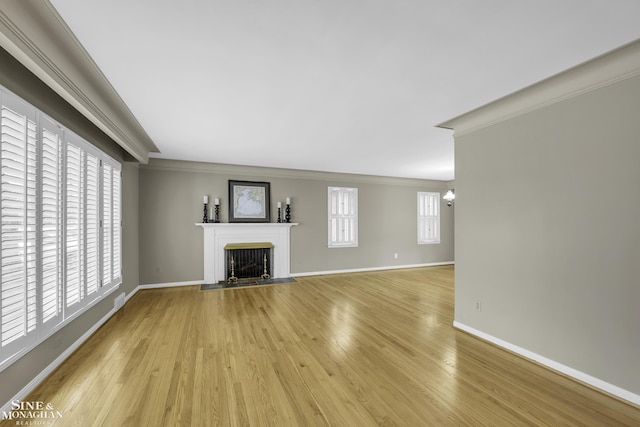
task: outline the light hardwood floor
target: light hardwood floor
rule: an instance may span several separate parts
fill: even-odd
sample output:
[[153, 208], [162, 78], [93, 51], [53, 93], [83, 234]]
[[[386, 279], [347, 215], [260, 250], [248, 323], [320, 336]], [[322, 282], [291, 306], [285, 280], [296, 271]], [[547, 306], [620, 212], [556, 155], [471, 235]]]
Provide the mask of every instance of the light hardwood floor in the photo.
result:
[[63, 415], [56, 425], [73, 426], [317, 426], [435, 426], [464, 425], [475, 426], [640, 425], [640, 409], [616, 400], [452, 328], [453, 316], [453, 266], [299, 278], [297, 283], [239, 289], [200, 291], [198, 286], [140, 291], [25, 400], [51, 402]]

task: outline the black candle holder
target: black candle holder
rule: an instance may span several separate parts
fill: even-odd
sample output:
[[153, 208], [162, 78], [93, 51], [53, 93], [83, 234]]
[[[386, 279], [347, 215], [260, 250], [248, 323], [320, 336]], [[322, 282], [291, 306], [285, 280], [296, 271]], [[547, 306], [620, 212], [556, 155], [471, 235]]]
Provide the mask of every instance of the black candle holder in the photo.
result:
[[277, 210], [277, 223], [282, 223], [281, 212], [281, 207], [278, 207]]
[[206, 203], [204, 203], [203, 210], [203, 218], [202, 222], [204, 223], [208, 223], [208, 204]]
[[285, 214], [285, 221], [286, 223], [290, 223], [291, 217], [291, 211], [290, 204], [288, 204], [286, 205]]
[[215, 210], [214, 215], [215, 213], [214, 221], [212, 222], [217, 223], [221, 222], [220, 221], [219, 216], [219, 205], [216, 204], [215, 206]]

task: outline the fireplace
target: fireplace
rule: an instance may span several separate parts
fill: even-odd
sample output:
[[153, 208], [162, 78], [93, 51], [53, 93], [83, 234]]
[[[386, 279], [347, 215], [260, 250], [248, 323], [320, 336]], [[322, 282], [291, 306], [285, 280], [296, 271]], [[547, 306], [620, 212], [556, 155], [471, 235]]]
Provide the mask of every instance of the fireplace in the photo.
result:
[[271, 278], [273, 256], [272, 255], [273, 244], [269, 242], [252, 242], [250, 243], [230, 243], [224, 246], [225, 251], [226, 279], [227, 282], [237, 282], [238, 279], [262, 279], [266, 280]]
[[291, 277], [290, 270], [290, 228], [299, 224], [295, 223], [197, 223], [196, 225], [203, 228], [204, 258], [204, 276], [203, 283], [212, 284], [225, 281], [227, 273], [226, 263], [225, 246], [232, 243], [244, 243], [267, 242], [272, 243], [270, 264], [272, 270], [268, 273], [274, 278], [282, 279]]

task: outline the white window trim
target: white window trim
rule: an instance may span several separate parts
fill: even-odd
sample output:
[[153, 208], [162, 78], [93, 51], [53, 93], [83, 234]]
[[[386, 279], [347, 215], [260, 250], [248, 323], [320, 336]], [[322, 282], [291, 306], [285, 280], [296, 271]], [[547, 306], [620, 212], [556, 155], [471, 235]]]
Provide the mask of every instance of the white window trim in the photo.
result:
[[[26, 195], [24, 208], [36, 211], [34, 231], [25, 231], [24, 259], [28, 260], [26, 248], [35, 246], [35, 308], [23, 297], [16, 303], [26, 318], [35, 318], [35, 327], [31, 329], [21, 326], [4, 340], [2, 335], [13, 329], [4, 329], [3, 321], [19, 321], [21, 316], [15, 317], [8, 311], [4, 312], [8, 317], [3, 316], [3, 307], [9, 307], [2, 303], [3, 291], [4, 266], [0, 264], [0, 372], [118, 288], [122, 281], [122, 168], [121, 164], [5, 88], [0, 85], [0, 108], [6, 106], [28, 122], [35, 130], [35, 149], [28, 152], [35, 165], [24, 168], [24, 183], [35, 189], [35, 196]], [[80, 204], [70, 205], [80, 212], [78, 231], [72, 241], [80, 246], [76, 263], [80, 263], [80, 298], [67, 306], [67, 220], [67, 191], [69, 184], [67, 180], [67, 148], [70, 144], [81, 149], [81, 159], [91, 156], [94, 167], [96, 158], [100, 161], [97, 169], [98, 179], [92, 181], [94, 207], [96, 199], [99, 211], [98, 240], [97, 244], [99, 281], [98, 288], [89, 290], [86, 278], [87, 225], [87, 164], [81, 162], [80, 168], [70, 179], [77, 179], [80, 191]], [[112, 231], [108, 237], [111, 241], [111, 256], [114, 262], [108, 278], [102, 267], [103, 240], [106, 236], [103, 232], [103, 164], [110, 164], [112, 172]], [[44, 275], [51, 280], [50, 265], [56, 256], [57, 285], [48, 288], [48, 317], [45, 323]], [[51, 231], [52, 221], [57, 223], [57, 231], [47, 235], [47, 259], [45, 264], [45, 217], [44, 208], [57, 210], [47, 218], [47, 230]], [[54, 258], [51, 257], [52, 240], [48, 237], [52, 235], [57, 248]], [[47, 137], [46, 167], [43, 138], [46, 129]], [[60, 198], [60, 203], [51, 203], [53, 193]], [[0, 193], [0, 211], [3, 206], [4, 195]], [[0, 157], [0, 169], [6, 160]], [[58, 150], [58, 160], [51, 160]], [[54, 188], [57, 180], [57, 191], [49, 191]], [[45, 193], [48, 197], [46, 206], [44, 199]], [[0, 118], [0, 125], [4, 125], [4, 119]], [[25, 284], [25, 293], [29, 284]], [[1, 251], [4, 240], [0, 245]]]
[[440, 229], [441, 209], [440, 202], [440, 192], [417, 192], [417, 244], [438, 244], [441, 242]]
[[[328, 211], [328, 248], [337, 248], [358, 247], [358, 189], [346, 187], [328, 187], [328, 197], [327, 201]], [[344, 202], [338, 202], [346, 198], [351, 201], [348, 205], [349, 212], [343, 212]], [[337, 203], [343, 203], [343, 206], [337, 206]]]

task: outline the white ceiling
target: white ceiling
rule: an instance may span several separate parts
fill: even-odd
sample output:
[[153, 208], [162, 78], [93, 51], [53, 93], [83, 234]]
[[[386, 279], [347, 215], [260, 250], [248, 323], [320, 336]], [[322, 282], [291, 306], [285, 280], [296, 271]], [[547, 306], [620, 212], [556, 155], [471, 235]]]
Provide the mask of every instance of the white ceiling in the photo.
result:
[[634, 0], [314, 0], [50, 0], [161, 151], [153, 157], [185, 160], [445, 180], [454, 179], [453, 137], [450, 131], [438, 129], [435, 125], [639, 38], [640, 1]]

